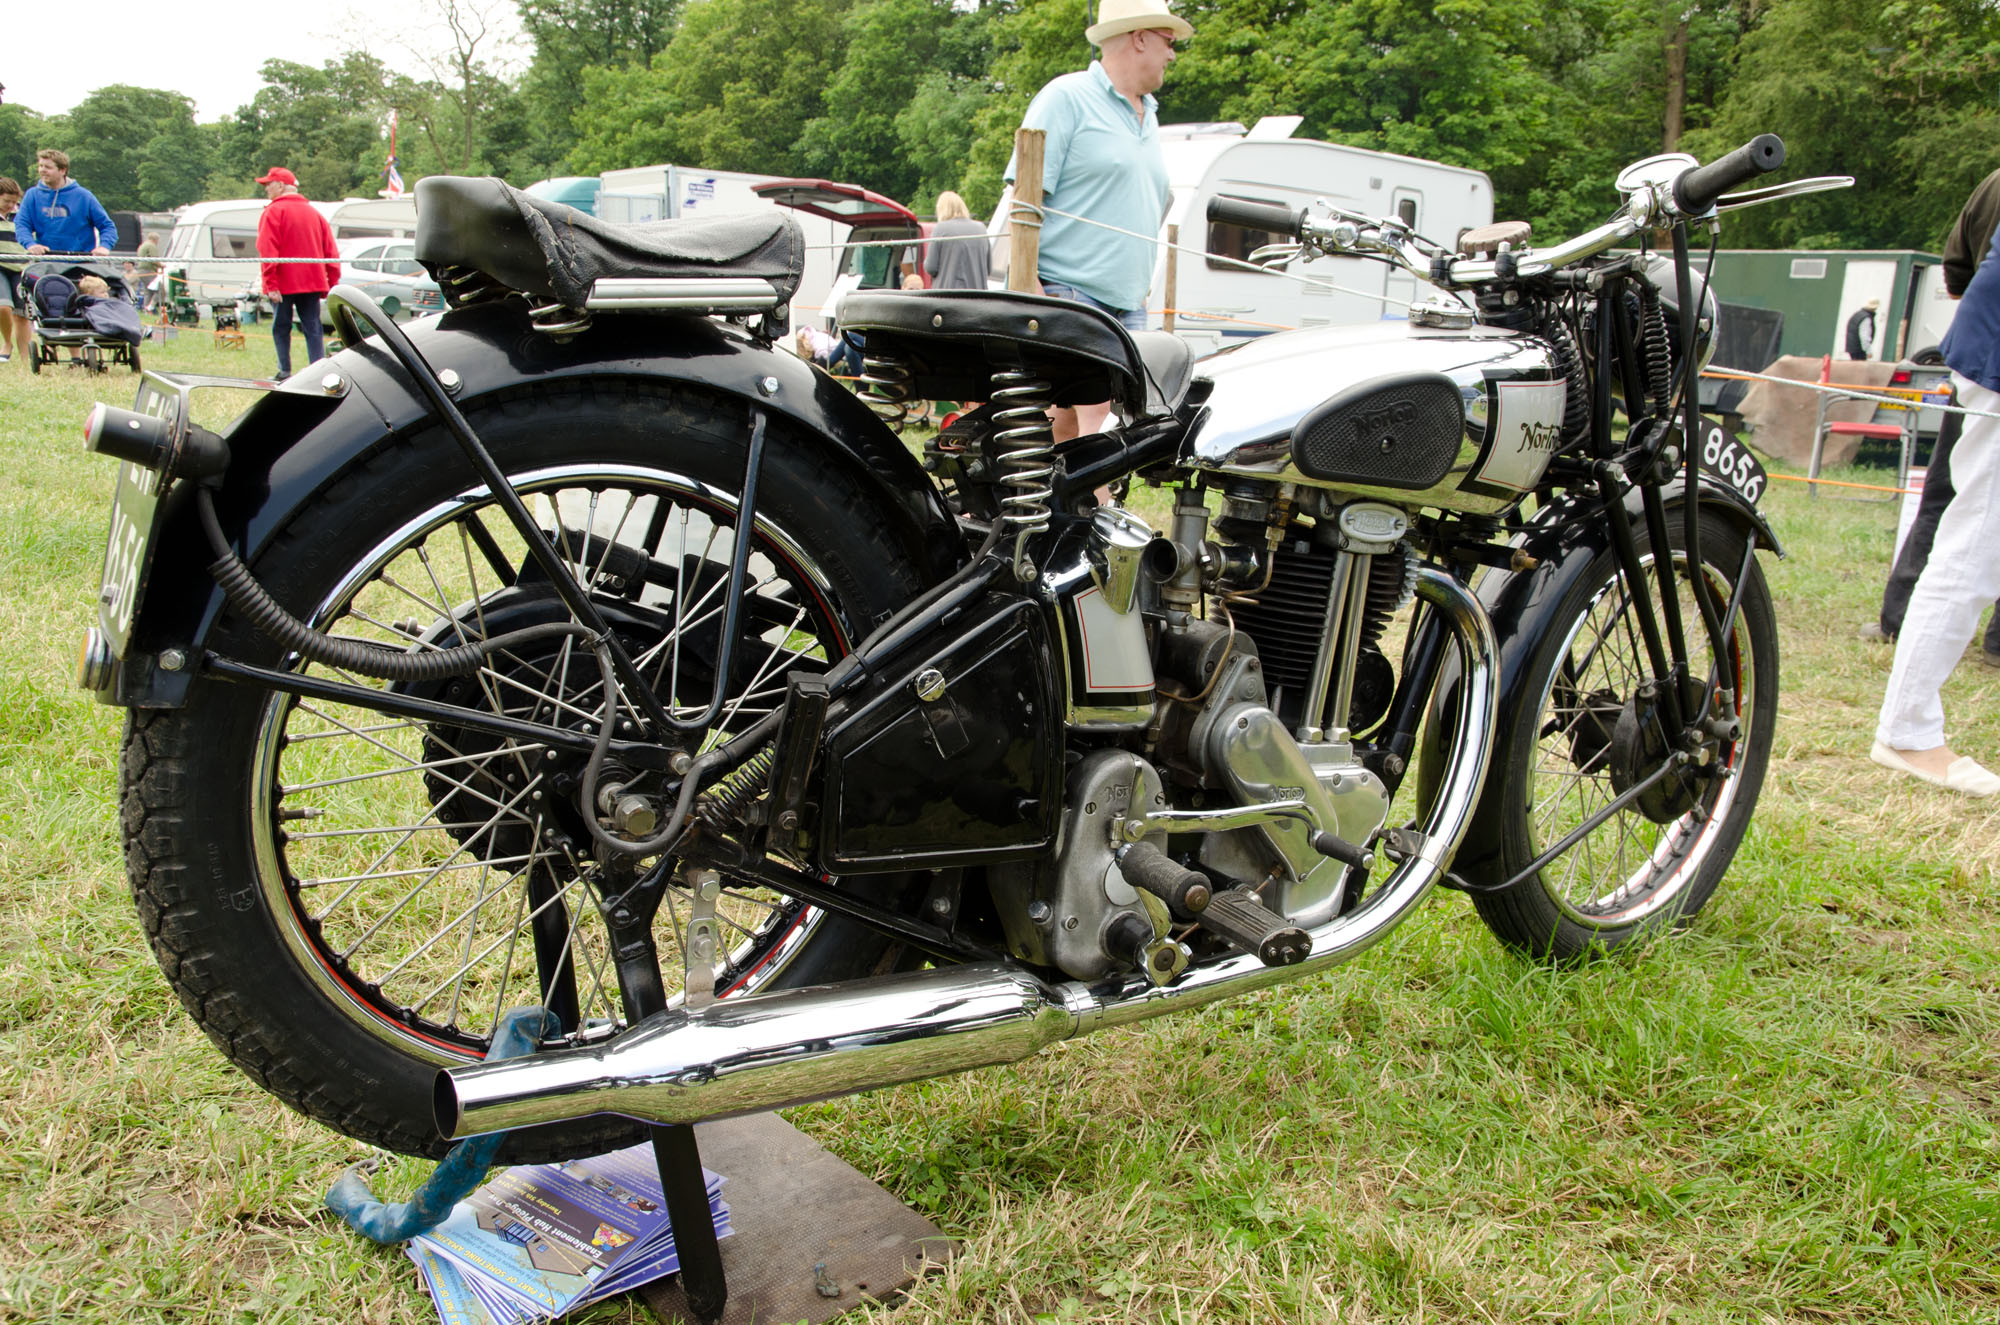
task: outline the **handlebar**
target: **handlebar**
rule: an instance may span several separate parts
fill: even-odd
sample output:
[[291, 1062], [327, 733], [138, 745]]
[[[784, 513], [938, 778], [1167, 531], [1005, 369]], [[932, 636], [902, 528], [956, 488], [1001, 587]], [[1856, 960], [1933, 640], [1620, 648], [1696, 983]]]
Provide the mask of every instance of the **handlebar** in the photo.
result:
[[1675, 206], [1685, 215], [1697, 216], [1707, 213], [1724, 193], [1765, 173], [1778, 169], [1785, 160], [1786, 150], [1782, 140], [1767, 132], [1717, 160], [1684, 172], [1673, 184], [1672, 195]]
[[1306, 208], [1291, 208], [1276, 204], [1226, 196], [1217, 196], [1210, 199], [1207, 208], [1207, 220], [1254, 230], [1274, 232], [1292, 238], [1299, 238], [1304, 230], [1307, 214]]
[[[1208, 200], [1207, 220], [1298, 239], [1310, 253], [1379, 257], [1441, 287], [1465, 289], [1495, 280], [1543, 275], [1594, 257], [1625, 243], [1643, 230], [1709, 214], [1723, 194], [1783, 164], [1787, 152], [1778, 136], [1765, 133], [1711, 163], [1688, 168], [1676, 178], [1660, 169], [1677, 163], [1674, 157], [1654, 158], [1630, 168], [1640, 173], [1630, 182], [1620, 177], [1627, 203], [1605, 224], [1555, 244], [1487, 258], [1454, 256], [1393, 219], [1377, 219], [1319, 200], [1311, 209], [1224, 195]], [[1763, 191], [1775, 197], [1789, 189], [1809, 191], [1836, 181], [1804, 181]]]

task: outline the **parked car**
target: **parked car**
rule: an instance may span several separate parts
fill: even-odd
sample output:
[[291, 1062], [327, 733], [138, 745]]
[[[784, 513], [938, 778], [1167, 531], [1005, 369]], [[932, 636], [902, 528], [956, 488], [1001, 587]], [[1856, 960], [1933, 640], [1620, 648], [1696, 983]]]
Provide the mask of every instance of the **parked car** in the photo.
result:
[[440, 290], [414, 258], [414, 240], [407, 238], [367, 238], [340, 242], [342, 282], [356, 286], [375, 299], [391, 317], [401, 319], [443, 310], [444, 304]]

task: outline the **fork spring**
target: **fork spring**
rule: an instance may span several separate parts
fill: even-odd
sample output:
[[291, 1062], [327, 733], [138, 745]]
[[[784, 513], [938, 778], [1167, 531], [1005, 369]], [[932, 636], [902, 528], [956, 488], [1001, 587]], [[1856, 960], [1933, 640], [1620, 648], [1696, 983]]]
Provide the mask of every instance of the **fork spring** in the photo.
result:
[[776, 744], [767, 744], [700, 797], [694, 813], [713, 830], [724, 831], [755, 798], [763, 792], [776, 759]]
[[1053, 401], [1053, 386], [1046, 380], [1018, 370], [1002, 370], [991, 375], [991, 399], [995, 407], [993, 440], [999, 472], [1001, 525], [1014, 533], [1014, 572], [1018, 580], [1029, 581], [1036, 573], [1025, 548], [1029, 537], [1049, 527], [1054, 469], [1054, 441], [1047, 412]]

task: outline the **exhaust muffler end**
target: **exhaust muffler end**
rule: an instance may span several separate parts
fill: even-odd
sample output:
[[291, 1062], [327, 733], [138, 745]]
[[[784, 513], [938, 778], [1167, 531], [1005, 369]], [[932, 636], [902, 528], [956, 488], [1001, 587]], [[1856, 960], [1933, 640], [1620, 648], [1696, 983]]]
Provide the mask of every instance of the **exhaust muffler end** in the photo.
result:
[[899, 1083], [1020, 1060], [1076, 1032], [1080, 1020], [1061, 990], [1021, 971], [993, 963], [936, 969], [848, 984], [781, 991], [657, 1014], [604, 1044], [441, 1071], [436, 1078], [433, 1107], [440, 1132], [448, 1139], [611, 1113], [655, 1123], [685, 1123], [797, 1105]]

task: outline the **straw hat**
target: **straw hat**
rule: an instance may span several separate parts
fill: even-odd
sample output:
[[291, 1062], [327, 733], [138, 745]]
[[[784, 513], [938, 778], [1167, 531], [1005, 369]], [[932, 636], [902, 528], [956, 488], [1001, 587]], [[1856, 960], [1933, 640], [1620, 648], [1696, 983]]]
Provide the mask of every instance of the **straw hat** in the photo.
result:
[[1166, 0], [1101, 0], [1098, 10], [1098, 21], [1087, 27], [1085, 35], [1090, 44], [1101, 47], [1105, 41], [1114, 36], [1135, 31], [1162, 29], [1171, 31], [1176, 40], [1184, 40], [1192, 36], [1192, 25], [1171, 13]]

